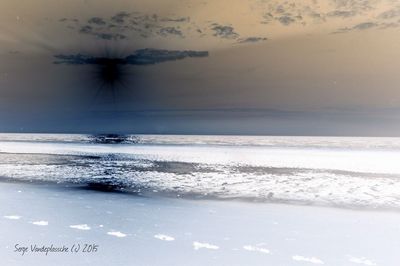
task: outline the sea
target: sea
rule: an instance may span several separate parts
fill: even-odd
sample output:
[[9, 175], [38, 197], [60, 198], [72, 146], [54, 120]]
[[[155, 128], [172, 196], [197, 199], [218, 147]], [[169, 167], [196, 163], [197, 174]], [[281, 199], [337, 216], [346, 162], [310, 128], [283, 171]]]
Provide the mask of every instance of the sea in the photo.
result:
[[345, 208], [380, 209], [400, 210], [400, 138], [276, 136], [232, 136], [178, 135], [119, 135], [113, 134], [95, 135], [73, 134], [0, 134], [0, 181], [9, 182], [49, 183], [83, 187], [92, 190], [148, 196], [199, 199], [228, 200], [326, 206]]

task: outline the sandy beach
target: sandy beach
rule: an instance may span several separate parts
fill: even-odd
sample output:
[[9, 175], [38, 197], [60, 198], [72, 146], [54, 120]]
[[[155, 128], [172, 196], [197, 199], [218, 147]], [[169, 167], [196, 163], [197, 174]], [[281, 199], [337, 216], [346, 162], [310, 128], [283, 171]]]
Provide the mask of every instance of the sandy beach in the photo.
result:
[[[190, 200], [186, 199], [142, 196], [120, 193], [110, 193], [88, 190], [83, 187], [41, 183], [1, 182], [0, 187], [0, 256], [4, 265], [276, 265], [397, 265], [399, 258], [398, 251], [400, 247], [400, 212], [365, 211], [307, 206], [293, 206], [280, 204], [255, 203], [231, 201]], [[31, 245], [54, 249], [64, 247], [68, 248], [69, 252], [44, 251], [31, 251]], [[81, 251], [85, 245], [89, 246], [90, 253]], [[79, 245], [81, 249], [76, 253], [70, 249]], [[23, 247], [28, 247], [27, 251], [23, 254]]]

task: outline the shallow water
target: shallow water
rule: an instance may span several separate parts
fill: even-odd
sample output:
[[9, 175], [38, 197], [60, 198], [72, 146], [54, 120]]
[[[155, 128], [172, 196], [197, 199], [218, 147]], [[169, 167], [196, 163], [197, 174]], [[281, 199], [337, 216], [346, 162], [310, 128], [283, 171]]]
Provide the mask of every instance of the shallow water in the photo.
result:
[[278, 202], [358, 208], [400, 209], [400, 165], [397, 160], [400, 156], [400, 138], [349, 138], [327, 137], [282, 137], [240, 136], [170, 136], [158, 135], [98, 136], [82, 135], [0, 134], [0, 176], [11, 180], [40, 181], [81, 184], [91, 189], [132, 192], [147, 195], [159, 195], [177, 197], [224, 199], [239, 199], [255, 201]]

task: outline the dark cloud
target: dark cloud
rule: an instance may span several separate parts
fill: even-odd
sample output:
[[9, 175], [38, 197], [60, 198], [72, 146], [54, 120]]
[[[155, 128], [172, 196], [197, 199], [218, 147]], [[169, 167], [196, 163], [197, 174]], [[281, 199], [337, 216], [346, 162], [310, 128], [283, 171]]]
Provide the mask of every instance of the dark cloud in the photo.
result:
[[342, 28], [340, 28], [333, 32], [331, 33], [334, 34], [346, 33], [352, 30], [352, 28], [346, 27]]
[[167, 37], [165, 36], [173, 35], [183, 37], [183, 35], [182, 31], [174, 27], [164, 27], [159, 30], [159, 34], [162, 36]]
[[[145, 14], [138, 12], [129, 12], [122, 11], [109, 18], [104, 18], [96, 16], [88, 19], [86, 24], [77, 24], [73, 25], [78, 28], [79, 33], [87, 34], [96, 38], [106, 40], [120, 40], [127, 39], [130, 33], [138, 35], [143, 38], [154, 37], [158, 36], [165, 37], [183, 37], [185, 36], [184, 32], [191, 32], [197, 34], [202, 33], [193, 28], [194, 23], [190, 23], [190, 17], [165, 17], [154, 14]], [[64, 18], [62, 22], [71, 21], [70, 19]], [[66, 27], [71, 28], [71, 24]]]
[[337, 17], [346, 18], [351, 17], [356, 15], [356, 12], [353, 10], [348, 11], [346, 10], [347, 11], [341, 10], [333, 10], [335, 11], [328, 12], [327, 15], [329, 17]]
[[123, 35], [124, 34], [114, 33], [102, 33], [96, 32], [98, 33], [93, 33], [93, 35], [100, 39], [107, 40], [123, 40], [127, 39], [127, 36]]
[[353, 29], [360, 30], [371, 29], [369, 28], [377, 27], [378, 25], [377, 23], [373, 22], [363, 22], [365, 23], [361, 23], [354, 26]]
[[[121, 89], [129, 87], [129, 86], [134, 69], [127, 66], [134, 65], [138, 66], [147, 65], [152, 65], [170, 61], [180, 60], [191, 57], [208, 57], [208, 51], [187, 51], [171, 50], [149, 49], [140, 49], [131, 54], [124, 57], [122, 56], [118, 57], [112, 56], [107, 52], [99, 56], [95, 56], [80, 54], [73, 54], [67, 55], [63, 54], [55, 55], [56, 60], [54, 64], [81, 65], [88, 65], [87, 69], [82, 67], [81, 71], [88, 71], [83, 77], [82, 82], [92, 82], [95, 84], [99, 85], [96, 93], [97, 95], [102, 91], [107, 98], [112, 96], [112, 98], [115, 102], [115, 93]], [[90, 89], [90, 85], [83, 87]]]
[[285, 13], [285, 10], [283, 6], [282, 5], [278, 5], [280, 6], [277, 6], [275, 12], [279, 14]]
[[169, 61], [181, 60], [188, 57], [206, 57], [210, 54], [206, 51], [182, 51], [150, 49], [143, 49], [135, 51], [135, 53], [127, 57], [126, 58], [129, 63], [130, 64], [143, 65], [154, 64]]
[[270, 4], [266, 13], [263, 14], [263, 19], [262, 24], [268, 24], [272, 22], [278, 22], [283, 25], [287, 26], [294, 23], [299, 22], [303, 22], [303, 15], [307, 15], [315, 19], [322, 19], [322, 16], [316, 12], [309, 6], [300, 8], [294, 4], [286, 1], [278, 5]]
[[396, 7], [396, 8], [391, 9], [381, 13], [381, 14], [378, 15], [378, 18], [383, 19], [392, 19], [400, 16], [400, 7]]
[[253, 43], [265, 41], [268, 39], [264, 37], [249, 37], [247, 38], [241, 39], [237, 42], [240, 43]]
[[88, 22], [89, 24], [104, 25], [106, 24], [105, 20], [103, 18], [97, 17], [93, 17], [89, 19]]
[[334, 32], [333, 33], [335, 34], [340, 33], [344, 33], [356, 30], [358, 30], [360, 31], [369, 29], [378, 27], [379, 25], [378, 23], [372, 22], [365, 22], [356, 25], [352, 27], [347, 27], [341, 28]]
[[399, 27], [399, 23], [393, 22], [389, 23], [381, 23], [380, 25], [380, 29], [394, 28]]
[[231, 39], [235, 39], [239, 37], [239, 34], [235, 32], [234, 28], [232, 26], [222, 25], [216, 23], [212, 24], [212, 29], [214, 32], [214, 36], [216, 36], [222, 38]]
[[267, 12], [269, 13], [265, 13], [263, 16], [263, 20], [264, 19], [262, 22], [263, 24], [267, 24], [273, 21], [274, 19], [274, 17], [272, 13], [271, 12]]
[[[358, 15], [362, 15], [372, 11], [377, 10], [377, 3], [381, 0], [339, 0], [317, 1], [315, 0], [311, 2], [297, 1], [278, 1], [260, 0], [260, 8], [265, 8], [264, 10], [262, 24], [269, 24], [272, 22], [276, 22], [286, 26], [294, 24], [318, 23], [325, 22], [327, 18], [350, 18]], [[387, 12], [381, 16], [388, 17], [397, 15], [397, 10]], [[325, 7], [326, 3], [329, 7]], [[321, 5], [323, 1], [324, 5]]]
[[314, 11], [310, 11], [308, 14], [308, 16], [314, 19], [319, 20], [325, 20], [323, 15]]
[[81, 27], [79, 31], [80, 33], [87, 34], [92, 34], [93, 28], [91, 26], [87, 25], [86, 25], [82, 27]]
[[120, 12], [118, 13], [112, 17], [111, 18], [112, 21], [116, 23], [121, 24], [125, 23], [125, 20], [130, 17], [130, 13], [124, 12]]
[[161, 63], [169, 61], [173, 61], [180, 60], [190, 57], [206, 57], [210, 54], [206, 51], [186, 51], [154, 49], [141, 49], [136, 51], [132, 54], [125, 57], [119, 58], [93, 57], [93, 56], [80, 54], [64, 55], [60, 54], [54, 56], [59, 60], [53, 63], [58, 64], [81, 65], [100, 65], [105, 63], [103, 62], [112, 60], [113, 64], [126, 65], [149, 65]]
[[277, 18], [278, 20], [281, 24], [286, 26], [291, 24], [297, 21], [295, 20], [297, 19], [295, 19], [289, 15], [284, 15], [282, 16]]
[[88, 25], [84, 25], [86, 26], [81, 27], [79, 31], [80, 33], [85, 34], [96, 37], [96, 38], [104, 40], [123, 40], [128, 38], [125, 35], [118, 33], [103, 32], [99, 31], [94, 31], [93, 27]]
[[77, 23], [80, 21], [78, 19], [74, 18], [71, 19], [67, 18], [63, 18], [59, 19], [59, 22], [72, 22]]
[[161, 21], [168, 22], [188, 22], [190, 21], [190, 17], [183, 17], [177, 18], [173, 18], [165, 17], [167, 18], [162, 18]]
[[173, 35], [174, 34], [170, 34], [172, 32], [170, 29], [170, 33], [167, 32], [168, 30], [165, 30], [161, 32], [163, 34], [160, 34], [160, 30], [165, 27], [164, 23], [161, 23], [160, 20], [159, 16], [155, 14], [151, 15], [141, 14], [139, 13], [134, 16], [130, 16], [130, 24], [129, 30], [130, 30], [139, 34], [140, 34], [140, 36], [145, 38], [153, 36], [160, 36], [165, 37], [169, 35]]
[[291, 25], [296, 23], [304, 25], [306, 24], [305, 18], [311, 18], [315, 22], [325, 21], [325, 15], [320, 12], [320, 5], [315, 1], [311, 3], [305, 3], [302, 1], [273, 1], [261, 0], [261, 8], [265, 8], [265, 12], [263, 15], [263, 19], [262, 24], [268, 24], [272, 22], [280, 23], [285, 26]]
[[362, 13], [364, 11], [371, 10], [376, 2], [375, 0], [333, 0], [334, 5], [335, 5], [337, 10], [350, 10], [358, 14], [358, 13]]

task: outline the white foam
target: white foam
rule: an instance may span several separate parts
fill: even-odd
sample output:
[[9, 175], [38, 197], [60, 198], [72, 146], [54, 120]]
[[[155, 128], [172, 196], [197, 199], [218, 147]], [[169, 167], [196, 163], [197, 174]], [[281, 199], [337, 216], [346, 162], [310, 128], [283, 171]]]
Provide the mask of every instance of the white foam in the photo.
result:
[[118, 231], [111, 231], [106, 233], [109, 235], [114, 236], [120, 238], [126, 237], [128, 235]]
[[347, 171], [396, 174], [400, 173], [400, 166], [397, 162], [399, 154], [399, 150], [372, 150], [368, 149], [362, 150], [350, 149], [346, 147], [343, 149], [322, 148], [318, 149], [313, 149], [301, 147], [256, 147], [258, 148], [243, 146], [181, 146], [159, 145], [128, 145], [114, 146], [68, 143], [40, 143], [12, 142], [0, 142], [0, 150], [9, 153], [57, 154], [62, 155], [97, 155], [115, 153], [131, 155], [138, 159], [143, 159], [163, 161], [174, 161], [194, 163], [238, 165], [236, 164], [270, 167], [287, 167], [325, 169], [334, 169]]
[[207, 243], [195, 242], [197, 241], [193, 242], [193, 247], [195, 250], [204, 249], [202, 248], [206, 249], [217, 250], [220, 248], [218, 246]]
[[4, 218], [12, 220], [18, 220], [22, 218], [21, 216], [15, 215], [11, 215], [7, 216], [3, 216]]
[[154, 237], [160, 240], [167, 241], [174, 241], [175, 239], [174, 237], [162, 234], [157, 234], [155, 235], [154, 236]]
[[92, 228], [86, 224], [79, 224], [77, 225], [70, 225], [69, 227], [74, 229], [83, 230], [89, 230]]
[[377, 264], [370, 260], [364, 257], [350, 257], [349, 261], [356, 264], [361, 264], [369, 266], [372, 266], [377, 265]]
[[42, 226], [46, 226], [50, 223], [47, 221], [35, 221], [30, 223], [34, 224], [32, 225]]
[[294, 261], [299, 261], [308, 262], [314, 264], [323, 264], [325, 263], [321, 260], [315, 257], [304, 257], [299, 255], [296, 255], [292, 256], [292, 258]]
[[243, 249], [248, 251], [252, 251], [268, 254], [270, 253], [270, 250], [267, 249], [259, 246], [260, 245], [254, 246], [250, 245], [246, 245], [242, 247], [244, 248]]

